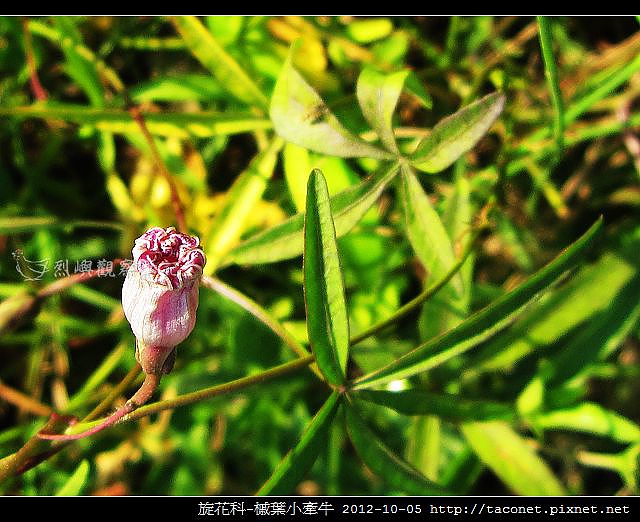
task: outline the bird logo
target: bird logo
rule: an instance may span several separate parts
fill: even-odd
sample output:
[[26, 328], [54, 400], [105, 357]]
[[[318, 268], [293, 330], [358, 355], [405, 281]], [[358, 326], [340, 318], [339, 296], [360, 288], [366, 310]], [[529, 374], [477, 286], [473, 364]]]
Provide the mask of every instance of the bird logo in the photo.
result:
[[22, 276], [26, 280], [40, 280], [48, 270], [49, 259], [39, 260], [30, 260], [25, 257], [23, 252], [20, 248], [11, 253], [16, 261], [16, 269]]

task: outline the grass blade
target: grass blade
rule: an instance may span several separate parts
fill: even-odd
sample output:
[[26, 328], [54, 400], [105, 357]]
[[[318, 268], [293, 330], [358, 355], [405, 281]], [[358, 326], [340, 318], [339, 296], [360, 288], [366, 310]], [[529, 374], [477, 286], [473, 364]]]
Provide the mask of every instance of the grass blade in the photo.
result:
[[[235, 134], [271, 128], [271, 121], [248, 114], [226, 114], [203, 111], [196, 113], [163, 113], [143, 112], [142, 115], [150, 133], [157, 136], [187, 138], [191, 136], [202, 137]], [[47, 103], [29, 106], [0, 108], [0, 116], [6, 116], [20, 119], [33, 118], [60, 120], [81, 125], [89, 125], [99, 130], [121, 134], [138, 133], [139, 128], [128, 111], [117, 109], [104, 109], [76, 105]]]
[[342, 274], [337, 249], [335, 229], [331, 213], [329, 194], [325, 179], [320, 170], [313, 170], [308, 182], [307, 201], [305, 218], [303, 271], [304, 275], [304, 290], [309, 340], [315, 354], [318, 366], [330, 384], [340, 385], [345, 382], [349, 343], [349, 330]]
[[266, 110], [268, 104], [268, 100], [261, 90], [237, 62], [220, 44], [199, 20], [194, 16], [177, 16], [172, 18], [173, 23], [193, 55], [209, 70], [219, 83], [219, 85], [240, 101]]
[[537, 16], [540, 42], [545, 70], [545, 76], [548, 83], [555, 114], [554, 121], [554, 133], [559, 155], [562, 151], [564, 146], [564, 107], [560, 89], [558, 73], [553, 53], [552, 42], [552, 37], [549, 17], [541, 16]]

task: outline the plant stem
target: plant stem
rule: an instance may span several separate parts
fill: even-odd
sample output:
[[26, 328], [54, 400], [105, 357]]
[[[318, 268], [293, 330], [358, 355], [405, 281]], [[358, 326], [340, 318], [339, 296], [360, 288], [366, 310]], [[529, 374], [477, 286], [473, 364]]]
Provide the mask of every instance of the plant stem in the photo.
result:
[[439, 281], [426, 289], [417, 296], [397, 310], [396, 312], [389, 317], [372, 326], [350, 339], [350, 345], [352, 346], [359, 343], [365, 339], [374, 335], [385, 329], [385, 328], [403, 318], [413, 311], [423, 303], [434, 296], [445, 286], [446, 286], [462, 267], [473, 250], [473, 246], [482, 228], [476, 230], [459, 259]]
[[241, 378], [223, 384], [217, 385], [170, 399], [143, 406], [137, 409], [123, 418], [121, 422], [127, 422], [167, 410], [188, 405], [222, 395], [234, 393], [251, 386], [269, 382], [296, 372], [312, 364], [315, 360], [315, 355], [308, 355], [280, 365], [254, 375]]
[[25, 52], [29, 72], [29, 76], [31, 88], [36, 100], [41, 101], [46, 101], [48, 97], [46, 90], [43, 87], [39, 79], [37, 72], [36, 62], [34, 57], [31, 33], [29, 29], [29, 22], [27, 18], [22, 18], [22, 24]]
[[175, 183], [168, 169], [146, 124], [142, 113], [139, 107], [130, 98], [125, 89], [123, 93], [128, 107], [128, 111], [134, 120], [138, 125], [150, 149], [152, 157], [161, 176], [167, 181], [170, 190], [171, 200], [179, 232], [187, 232], [187, 228], [183, 209]]

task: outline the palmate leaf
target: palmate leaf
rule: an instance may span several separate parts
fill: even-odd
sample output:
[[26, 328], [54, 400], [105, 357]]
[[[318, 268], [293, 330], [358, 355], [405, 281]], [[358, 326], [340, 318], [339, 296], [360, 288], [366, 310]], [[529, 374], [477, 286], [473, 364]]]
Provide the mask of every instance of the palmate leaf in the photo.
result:
[[501, 421], [492, 421], [479, 423], [469, 423], [462, 425], [461, 430], [467, 440], [482, 462], [490, 468], [514, 493], [521, 495], [566, 495], [565, 489], [546, 464], [525, 441], [506, 423]]
[[[233, 263], [240, 264], [255, 264], [270, 263], [292, 258], [301, 254], [303, 249], [303, 236], [304, 214], [300, 213], [282, 223], [248, 239], [233, 249], [223, 261], [222, 267]], [[334, 220], [337, 237], [341, 237], [352, 229], [395, 177], [398, 171], [398, 165], [393, 165], [381, 173], [373, 176], [331, 198], [331, 210]]]
[[412, 156], [412, 163], [416, 168], [429, 173], [433, 173], [441, 171], [448, 167], [462, 155], [473, 147], [488, 130], [504, 108], [505, 98], [502, 93], [492, 93], [460, 110], [452, 115], [440, 121], [433, 129], [430, 135], [421, 142]]
[[392, 159], [393, 155], [369, 144], [359, 139], [344, 128], [319, 95], [303, 78], [293, 66], [290, 56], [286, 61], [276, 83], [271, 100], [270, 115], [276, 132], [286, 140], [295, 144], [313, 151], [333, 156], [348, 157], [366, 157], [378, 159]]
[[399, 153], [392, 127], [392, 119], [399, 97], [409, 73], [408, 70], [386, 75], [369, 68], [364, 68], [358, 79], [356, 94], [364, 116], [380, 138], [386, 149], [394, 153]]
[[492, 304], [477, 312], [452, 330], [416, 348], [392, 363], [372, 373], [357, 379], [354, 383], [354, 388], [368, 388], [394, 380], [408, 377], [435, 367], [456, 356], [476, 346], [513, 322], [524, 309], [544, 291], [581, 260], [602, 227], [601, 217], [587, 232], [554, 260], [544, 267], [515, 289], [502, 296]]
[[340, 402], [338, 393], [334, 392], [306, 427], [298, 443], [284, 458], [279, 464], [271, 476], [258, 491], [256, 495], [285, 495], [293, 493], [297, 485], [311, 468], [319, 454], [326, 445], [329, 434], [329, 429], [336, 415]]
[[342, 273], [337, 249], [335, 229], [332, 217], [328, 189], [323, 174], [318, 170], [314, 170], [309, 178], [305, 218], [303, 270], [304, 274], [304, 290], [309, 340], [316, 357], [316, 363], [328, 382], [334, 385], [342, 385], [346, 378], [346, 368], [349, 344], [349, 329]]
[[429, 480], [409, 464], [393, 453], [371, 430], [354, 406], [346, 407], [346, 416], [347, 428], [350, 439], [356, 451], [368, 468], [381, 478], [392, 488], [413, 495], [443, 495], [452, 494], [448, 490]]

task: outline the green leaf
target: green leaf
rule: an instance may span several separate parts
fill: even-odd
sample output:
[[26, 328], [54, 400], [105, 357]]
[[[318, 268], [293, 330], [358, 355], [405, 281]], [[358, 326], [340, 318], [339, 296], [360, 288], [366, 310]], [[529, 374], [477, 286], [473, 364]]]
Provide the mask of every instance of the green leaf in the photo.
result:
[[372, 19], [356, 20], [347, 25], [346, 32], [355, 41], [359, 43], [370, 43], [388, 36], [393, 30], [393, 23], [387, 18], [370, 18]]
[[492, 304], [477, 312], [452, 330], [418, 347], [382, 369], [360, 378], [355, 381], [356, 388], [370, 387], [390, 381], [408, 377], [435, 367], [456, 356], [476, 346], [513, 322], [526, 307], [566, 272], [575, 266], [582, 258], [602, 227], [601, 217], [586, 233], [555, 259], [514, 290], [502, 296]]
[[228, 54], [220, 44], [199, 20], [194, 16], [177, 16], [172, 19], [177, 29], [191, 52], [212, 74], [216, 79], [221, 87], [226, 90], [240, 101], [266, 109], [268, 105], [268, 100], [261, 90], [232, 56]]
[[577, 373], [587, 365], [598, 360], [605, 344], [623, 340], [625, 331], [634, 323], [640, 311], [640, 279], [637, 268], [639, 260], [637, 253], [631, 258], [612, 251], [605, 253], [594, 263], [581, 268], [570, 281], [547, 295], [541, 303], [508, 332], [483, 346], [468, 362], [468, 372], [502, 371], [511, 367], [528, 355], [554, 345], [563, 347], [549, 356], [551, 364], [546, 365], [543, 374], [544, 380], [559, 383]]
[[386, 75], [378, 72], [371, 68], [364, 68], [358, 79], [356, 95], [364, 116], [376, 132], [387, 149], [394, 154], [399, 154], [392, 126], [392, 119], [400, 95], [408, 75], [408, 70]]
[[344, 128], [319, 95], [303, 78], [293, 66], [290, 55], [285, 63], [276, 83], [271, 100], [270, 114], [276, 132], [286, 140], [305, 148], [328, 155], [344, 157], [366, 157], [378, 159], [392, 159], [392, 155], [359, 139]]
[[566, 495], [565, 489], [546, 464], [522, 438], [510, 428], [508, 424], [501, 421], [493, 421], [482, 423], [470, 423], [462, 425], [461, 430], [465, 437], [481, 460], [516, 494], [520, 495], [541, 496], [553, 495], [557, 496]]
[[509, 420], [514, 418], [515, 414], [512, 406], [499, 402], [484, 400], [478, 400], [447, 394], [438, 394], [416, 389], [411, 389], [396, 392], [376, 390], [362, 390], [354, 393], [354, 397], [390, 408], [404, 415], [434, 415], [450, 421], [471, 421], [492, 420], [496, 419]]
[[318, 170], [313, 170], [308, 182], [304, 234], [304, 255], [303, 259], [304, 289], [309, 340], [316, 357], [318, 366], [328, 382], [334, 385], [341, 385], [345, 382], [349, 343], [349, 330], [342, 274], [337, 248], [335, 229], [332, 217], [328, 189], [323, 174]]
[[[249, 114], [217, 113], [204, 111], [196, 113], [143, 113], [142, 115], [149, 130], [153, 135], [186, 138], [191, 136], [206, 137], [241, 133], [270, 128], [271, 122], [263, 118], [258, 118]], [[127, 111], [116, 109], [104, 109], [64, 104], [40, 103], [35, 105], [23, 107], [0, 108], [0, 116], [7, 116], [21, 119], [30, 118], [55, 119], [83, 125], [89, 125], [99, 130], [122, 134], [139, 133], [139, 127]]]
[[412, 156], [412, 163], [419, 169], [429, 173], [433, 173], [441, 171], [448, 167], [462, 155], [473, 147], [488, 130], [502, 111], [505, 103], [505, 96], [500, 93], [492, 93], [460, 110], [454, 114], [440, 121], [433, 129], [430, 135], [421, 142]]
[[416, 469], [393, 453], [369, 428], [354, 407], [347, 407], [346, 411], [347, 429], [352, 443], [357, 453], [370, 470], [380, 477], [394, 490], [399, 490], [412, 495], [441, 495], [452, 494], [442, 487], [426, 478]]
[[[473, 287], [474, 254], [471, 254], [460, 269], [458, 276], [441, 291], [434, 295], [423, 304], [418, 321], [418, 326], [421, 339], [425, 341], [452, 329], [468, 316], [471, 302], [471, 291]], [[462, 174], [456, 173], [454, 192], [446, 198], [442, 222], [447, 232], [448, 238], [457, 242], [457, 247], [452, 246], [452, 251], [457, 250], [456, 260], [465, 251], [473, 237], [472, 228], [475, 206], [472, 202], [472, 191], [469, 180]], [[430, 285], [432, 279], [425, 281]]]
[[579, 405], [534, 415], [529, 420], [536, 427], [541, 429], [562, 430], [587, 433], [603, 436], [618, 442], [625, 443], [640, 442], [640, 428], [637, 424], [622, 416], [595, 403], [585, 402]]
[[[436, 281], [442, 278], [457, 261], [453, 249], [450, 239], [438, 214], [432, 206], [419, 181], [410, 167], [403, 165], [401, 172], [401, 199], [404, 213], [407, 236], [418, 258], [428, 272], [431, 280]], [[455, 275], [447, 287], [454, 290], [454, 296], [461, 295], [463, 291], [461, 276]]]
[[306, 427], [297, 445], [285, 456], [269, 479], [265, 482], [256, 495], [284, 495], [293, 494], [296, 486], [304, 477], [306, 473], [310, 470], [318, 455], [327, 444], [329, 431], [338, 409], [340, 396], [338, 392], [334, 392]]
[[419, 101], [424, 108], [431, 109], [433, 105], [433, 101], [430, 95], [421, 82], [415, 71], [410, 71], [405, 81], [405, 89]]
[[185, 101], [208, 101], [220, 98], [223, 94], [222, 90], [210, 75], [200, 74], [178, 74], [180, 75], [167, 76], [155, 78], [138, 85], [130, 90], [131, 98], [137, 102], [162, 101], [174, 102]]
[[90, 466], [88, 460], [83, 460], [76, 469], [63, 486], [57, 491], [56, 496], [76, 496], [80, 494], [85, 486], [90, 472]]
[[[232, 263], [243, 264], [255, 264], [270, 263], [295, 257], [301, 254], [303, 249], [303, 238], [304, 214], [297, 214], [286, 221], [248, 239], [233, 249], [223, 261], [222, 267]], [[398, 166], [394, 165], [382, 174], [372, 176], [361, 183], [338, 194], [331, 198], [331, 210], [335, 225], [337, 238], [343, 236], [353, 228], [394, 178], [398, 170]]]
[[60, 45], [65, 56], [66, 61], [65, 70], [75, 83], [79, 85], [86, 94], [92, 105], [99, 107], [104, 106], [104, 90], [94, 63], [89, 60], [77, 51], [78, 46], [83, 45], [81, 33], [75, 25], [74, 17], [64, 16], [52, 18], [60, 34]]

